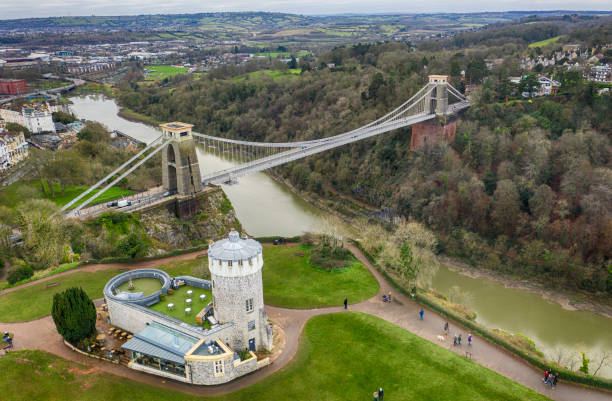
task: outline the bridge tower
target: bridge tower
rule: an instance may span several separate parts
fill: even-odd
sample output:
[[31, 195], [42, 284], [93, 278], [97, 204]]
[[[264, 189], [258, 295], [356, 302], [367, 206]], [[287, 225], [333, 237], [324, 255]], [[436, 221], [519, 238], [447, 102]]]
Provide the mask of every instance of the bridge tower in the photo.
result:
[[164, 190], [175, 192], [180, 196], [192, 195], [201, 191], [202, 187], [198, 160], [195, 148], [195, 144], [191, 132], [193, 125], [180, 122], [173, 122], [160, 125], [165, 139], [169, 140], [166, 148], [162, 150], [162, 181]]
[[439, 116], [443, 116], [447, 112], [448, 106], [448, 94], [447, 89], [448, 75], [429, 75], [429, 84], [436, 86], [433, 92], [433, 97], [430, 98], [430, 112], [434, 113]]

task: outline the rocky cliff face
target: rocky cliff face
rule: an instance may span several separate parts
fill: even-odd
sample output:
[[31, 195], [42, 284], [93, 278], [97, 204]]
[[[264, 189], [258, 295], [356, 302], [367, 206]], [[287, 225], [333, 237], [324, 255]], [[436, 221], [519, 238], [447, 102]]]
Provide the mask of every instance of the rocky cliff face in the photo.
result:
[[155, 247], [168, 249], [185, 248], [207, 243], [211, 240], [216, 240], [225, 235], [232, 229], [242, 230], [241, 225], [229, 200], [221, 188], [216, 188], [199, 195], [199, 207], [191, 217], [181, 219], [176, 216], [176, 203], [172, 202], [165, 203], [140, 212], [140, 221], [148, 236], [155, 241]]

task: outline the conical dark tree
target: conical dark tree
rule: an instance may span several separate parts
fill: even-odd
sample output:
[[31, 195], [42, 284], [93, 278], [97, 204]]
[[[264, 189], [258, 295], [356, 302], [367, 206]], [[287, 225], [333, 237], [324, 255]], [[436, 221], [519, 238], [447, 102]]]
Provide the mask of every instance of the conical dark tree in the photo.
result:
[[58, 332], [64, 339], [70, 342], [77, 342], [90, 336], [95, 333], [96, 311], [94, 304], [85, 292], [79, 287], [70, 287], [66, 291], [54, 294], [52, 309], [52, 316]]

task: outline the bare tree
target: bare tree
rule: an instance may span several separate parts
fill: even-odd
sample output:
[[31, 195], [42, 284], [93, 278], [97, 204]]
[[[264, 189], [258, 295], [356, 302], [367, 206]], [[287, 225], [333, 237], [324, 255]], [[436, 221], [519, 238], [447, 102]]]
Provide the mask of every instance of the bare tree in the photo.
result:
[[597, 367], [593, 372], [593, 376], [597, 376], [598, 372], [604, 367], [606, 367], [610, 365], [610, 358], [612, 355], [609, 351], [605, 350], [604, 350], [599, 353], [594, 361], [599, 360]]

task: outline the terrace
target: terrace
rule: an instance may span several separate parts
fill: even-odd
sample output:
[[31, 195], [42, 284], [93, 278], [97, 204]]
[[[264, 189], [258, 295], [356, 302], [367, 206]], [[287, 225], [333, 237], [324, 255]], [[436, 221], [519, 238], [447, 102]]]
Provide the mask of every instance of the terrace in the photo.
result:
[[[201, 325], [196, 319], [199, 312], [207, 306], [212, 300], [212, 291], [206, 289], [194, 287], [187, 284], [181, 286], [175, 290], [170, 289], [167, 295], [161, 297], [162, 299], [158, 302], [149, 306], [150, 309], [174, 318], [181, 320], [186, 323], [193, 325]], [[191, 308], [190, 312], [186, 313], [186, 308]], [[168, 307], [171, 303], [174, 307]], [[202, 300], [201, 295], [205, 296]], [[192, 302], [187, 303], [188, 299]], [[189, 290], [192, 293], [188, 294]]]

